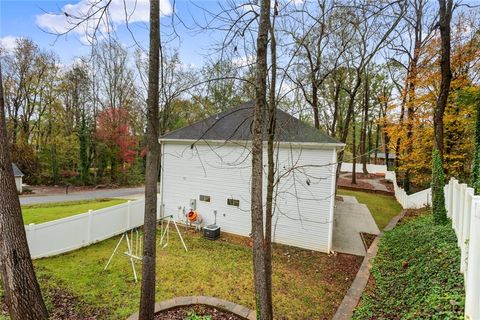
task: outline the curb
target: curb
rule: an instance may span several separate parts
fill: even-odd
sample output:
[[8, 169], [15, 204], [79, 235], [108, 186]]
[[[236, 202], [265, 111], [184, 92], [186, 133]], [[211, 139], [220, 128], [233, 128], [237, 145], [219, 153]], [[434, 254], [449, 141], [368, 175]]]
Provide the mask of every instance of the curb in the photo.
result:
[[[205, 296], [187, 296], [185, 297], [178, 297], [171, 299], [162, 301], [155, 304], [155, 313], [172, 309], [178, 307], [182, 307], [194, 305], [205, 305], [217, 308], [231, 313], [244, 318], [248, 320], [256, 320], [256, 313], [255, 311], [229, 301], [213, 297]], [[138, 312], [126, 319], [129, 320], [138, 320]]]
[[351, 286], [348, 290], [336, 312], [332, 320], [347, 320], [352, 319], [354, 310], [358, 304], [365, 289], [370, 276], [370, 271], [372, 267], [373, 260], [376, 256], [378, 251], [378, 243], [385, 230], [388, 231], [393, 229], [401, 218], [405, 215], [406, 211], [404, 208], [397, 216], [393, 217], [387, 225], [374, 240], [369, 248], [363, 261]]

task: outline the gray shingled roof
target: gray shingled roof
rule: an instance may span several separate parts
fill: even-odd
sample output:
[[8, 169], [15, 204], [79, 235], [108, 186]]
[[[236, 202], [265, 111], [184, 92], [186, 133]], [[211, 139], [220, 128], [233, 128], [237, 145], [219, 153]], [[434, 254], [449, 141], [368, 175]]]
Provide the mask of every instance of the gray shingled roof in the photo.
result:
[[[229, 141], [229, 140], [246, 141], [251, 140], [251, 130], [254, 112], [254, 101], [250, 101], [232, 109], [225, 111], [183, 128], [168, 133], [161, 137], [161, 139], [196, 140], [206, 140]], [[327, 135], [287, 113], [277, 108], [276, 141], [285, 142], [300, 142], [330, 144], [339, 144], [340, 142]]]
[[24, 176], [24, 175], [21, 171], [14, 162], [13, 164], [12, 162], [12, 167], [15, 178], [16, 177]]

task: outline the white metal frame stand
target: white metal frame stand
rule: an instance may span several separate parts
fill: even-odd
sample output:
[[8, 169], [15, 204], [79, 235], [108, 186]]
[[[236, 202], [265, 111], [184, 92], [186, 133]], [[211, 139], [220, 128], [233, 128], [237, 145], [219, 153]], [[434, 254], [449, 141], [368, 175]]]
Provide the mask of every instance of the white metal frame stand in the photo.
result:
[[[177, 224], [173, 218], [173, 215], [168, 215], [170, 216], [162, 217], [160, 220], [162, 229], [161, 232], [160, 246], [164, 248], [168, 246], [169, 236], [169, 225], [171, 221], [172, 221], [176, 229], [178, 235], [186, 252], [188, 252], [188, 250], [182, 236]], [[163, 220], [167, 220], [167, 223], [165, 229], [163, 229]], [[165, 242], [164, 244], [164, 240], [165, 238]]]
[[[127, 251], [123, 253], [129, 258], [131, 265], [135, 281], [137, 284], [138, 280], [135, 265], [135, 261], [142, 261], [144, 257], [140, 256], [143, 250], [143, 246], [142, 239], [139, 234], [138, 228], [134, 228], [129, 231], [128, 230], [123, 233], [108, 261], [103, 270], [103, 271], [107, 270], [107, 269], [124, 238], [126, 239], [127, 245]], [[134, 231], [135, 233], [135, 244], [134, 241]], [[128, 236], [130, 232], [130, 237]], [[134, 243], [135, 245], [133, 249]]]

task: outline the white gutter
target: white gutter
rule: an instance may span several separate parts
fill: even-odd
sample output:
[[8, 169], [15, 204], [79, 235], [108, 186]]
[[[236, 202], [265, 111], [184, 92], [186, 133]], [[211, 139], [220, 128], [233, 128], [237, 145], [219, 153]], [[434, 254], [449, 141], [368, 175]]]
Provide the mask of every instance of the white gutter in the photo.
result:
[[[170, 143], [187, 144], [185, 145], [194, 144], [199, 144], [222, 145], [250, 145], [252, 141], [246, 140], [230, 140], [226, 141], [220, 140], [208, 140], [178, 139], [164, 139], [160, 138], [159, 141], [160, 144], [165, 143]], [[314, 149], [319, 148], [333, 148], [344, 147], [347, 145], [339, 142], [335, 143], [328, 143], [306, 142], [274, 142], [281, 147], [298, 147]], [[264, 144], [267, 144], [267, 141], [264, 141]]]

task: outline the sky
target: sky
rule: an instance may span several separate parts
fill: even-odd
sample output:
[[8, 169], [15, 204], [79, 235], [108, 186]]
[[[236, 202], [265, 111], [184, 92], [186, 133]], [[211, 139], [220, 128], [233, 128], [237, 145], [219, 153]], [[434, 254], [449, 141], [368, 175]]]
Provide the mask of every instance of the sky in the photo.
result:
[[[86, 13], [91, 8], [90, 3], [98, 0], [36, 0], [0, 0], [0, 45], [10, 49], [14, 44], [16, 38], [30, 38], [43, 49], [54, 51], [59, 57], [63, 63], [69, 63], [76, 57], [88, 55], [90, 51], [87, 34], [91, 32], [93, 24], [83, 26], [72, 31], [68, 35], [58, 37], [51, 34], [66, 31], [74, 19], [80, 13]], [[193, 31], [189, 27], [195, 26], [195, 21], [202, 20], [206, 9], [214, 11], [219, 9], [218, 2], [213, 0], [175, 0], [175, 8], [178, 16], [183, 20], [180, 24], [178, 19], [176, 30], [181, 41], [177, 39], [170, 43], [170, 47], [179, 48], [182, 63], [200, 66], [208, 55], [212, 46], [218, 37], [212, 32], [203, 32]], [[149, 0], [113, 0], [109, 10], [112, 23], [115, 27], [114, 31], [121, 43], [128, 47], [133, 48], [137, 43], [144, 48], [148, 48], [148, 32]], [[171, 25], [173, 0], [161, 0], [162, 26]], [[129, 17], [129, 29], [125, 23], [125, 6], [127, 9]], [[67, 12], [70, 17], [66, 17], [62, 12]], [[186, 24], [189, 28], [182, 26]]]

